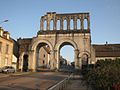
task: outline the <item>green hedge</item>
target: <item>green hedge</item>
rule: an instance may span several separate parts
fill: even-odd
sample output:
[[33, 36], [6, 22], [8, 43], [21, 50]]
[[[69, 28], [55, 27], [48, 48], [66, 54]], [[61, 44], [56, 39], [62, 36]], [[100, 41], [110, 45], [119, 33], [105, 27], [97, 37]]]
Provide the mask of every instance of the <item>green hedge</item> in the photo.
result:
[[112, 60], [108, 59], [104, 60], [100, 60], [96, 63], [94, 68], [88, 71], [84, 76], [85, 80], [86, 78], [87, 83], [93, 87], [93, 89], [98, 90], [116, 90], [115, 87], [118, 86], [116, 87], [120, 89], [120, 59], [116, 58], [118, 59]]

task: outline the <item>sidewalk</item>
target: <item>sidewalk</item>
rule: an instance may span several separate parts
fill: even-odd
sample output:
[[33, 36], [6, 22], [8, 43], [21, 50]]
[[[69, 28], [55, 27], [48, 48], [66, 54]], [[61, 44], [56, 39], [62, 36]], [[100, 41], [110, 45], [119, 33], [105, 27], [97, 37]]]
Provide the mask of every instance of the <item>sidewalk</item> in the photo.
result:
[[74, 75], [76, 76], [72, 77], [74, 78], [70, 80], [68, 84], [66, 89], [63, 90], [93, 90], [89, 88], [88, 88], [84, 81], [83, 81], [81, 76]]
[[28, 74], [33, 73], [31, 72], [16, 72], [14, 73], [4, 74], [6, 73], [0, 73], [0, 78], [3, 78], [11, 76], [15, 76]]

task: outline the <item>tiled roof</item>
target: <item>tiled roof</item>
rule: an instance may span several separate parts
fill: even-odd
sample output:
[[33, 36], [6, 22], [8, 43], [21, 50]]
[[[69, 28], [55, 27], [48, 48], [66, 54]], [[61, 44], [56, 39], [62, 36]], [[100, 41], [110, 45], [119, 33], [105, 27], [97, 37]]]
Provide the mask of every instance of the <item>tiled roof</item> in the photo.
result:
[[96, 45], [94, 44], [93, 46], [95, 50], [96, 56], [97, 57], [120, 57], [120, 44], [108, 44], [100, 45]]

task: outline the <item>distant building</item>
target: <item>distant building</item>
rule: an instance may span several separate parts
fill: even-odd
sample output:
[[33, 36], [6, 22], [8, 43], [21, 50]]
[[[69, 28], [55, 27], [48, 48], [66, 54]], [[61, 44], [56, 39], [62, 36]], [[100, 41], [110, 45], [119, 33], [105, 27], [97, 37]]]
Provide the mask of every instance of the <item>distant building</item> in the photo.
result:
[[60, 66], [63, 65], [67, 65], [67, 60], [61, 56], [60, 57]]
[[38, 54], [40, 54], [38, 58], [39, 58], [37, 64], [38, 69], [39, 67], [42, 68], [50, 68], [50, 56], [49, 58], [50, 51], [49, 47], [45, 46], [43, 47], [41, 47], [39, 51], [40, 53]]
[[13, 52], [13, 42], [11, 38], [10, 37], [10, 33], [8, 31], [4, 31], [0, 26], [0, 67], [9, 66], [13, 65], [12, 64]]
[[[32, 40], [32, 38], [23, 38], [22, 40], [20, 37], [17, 41], [17, 42], [19, 46], [18, 53], [19, 51], [19, 56], [18, 67], [17, 65], [18, 69], [18, 70], [23, 71], [27, 71], [28, 67], [28, 63], [29, 65], [28, 60], [29, 56], [28, 55], [29, 47]], [[21, 61], [21, 59], [22, 59], [22, 60]]]
[[100, 45], [94, 44], [93, 47], [95, 50], [95, 55], [96, 61], [99, 60], [103, 59], [101, 60], [109, 59], [113, 59], [120, 58], [120, 44], [106, 44], [108, 43], [105, 44], [101, 45], [103, 44]]
[[19, 59], [19, 46], [17, 42], [17, 40], [16, 42], [13, 38], [12, 40], [13, 44], [13, 52], [12, 65], [16, 70], [18, 69]]

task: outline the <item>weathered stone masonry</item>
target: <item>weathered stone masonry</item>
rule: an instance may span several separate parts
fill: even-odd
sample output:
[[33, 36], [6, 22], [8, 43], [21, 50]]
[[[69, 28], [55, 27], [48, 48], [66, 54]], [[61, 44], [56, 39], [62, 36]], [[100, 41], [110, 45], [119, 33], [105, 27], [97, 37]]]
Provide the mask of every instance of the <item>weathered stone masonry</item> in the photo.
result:
[[[28, 69], [34, 71], [36, 71], [37, 65], [39, 58], [39, 50], [40, 48], [45, 46], [48, 45], [50, 50], [48, 61], [50, 61], [50, 69], [59, 69], [60, 51], [61, 48], [65, 45], [69, 45], [73, 46], [74, 50], [74, 54], [75, 54], [74, 58], [75, 64], [75, 68], [80, 69], [83, 64], [91, 63], [91, 42], [90, 25], [90, 18], [89, 13], [74, 13], [62, 14], [58, 14], [55, 12], [48, 12], [47, 14], [41, 17], [40, 22], [40, 29], [38, 32], [36, 37], [32, 38], [30, 42], [28, 51], [22, 51], [19, 59], [21, 63], [20, 68], [18, 68], [22, 70], [23, 66], [23, 58], [24, 54], [27, 54], [28, 56]], [[71, 25], [73, 25], [73, 27], [71, 30]], [[71, 24], [71, 20], [73, 21]], [[57, 24], [59, 21], [59, 25]], [[66, 29], [64, 28], [65, 26], [66, 28]], [[65, 22], [66, 20], [66, 24]]]

